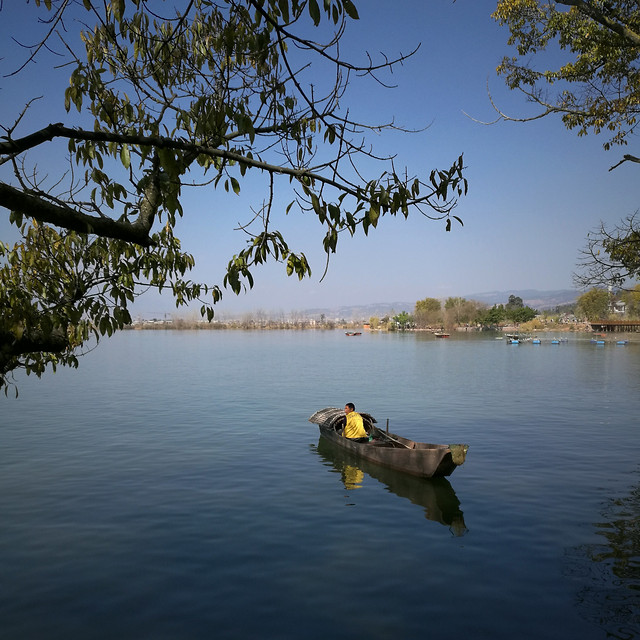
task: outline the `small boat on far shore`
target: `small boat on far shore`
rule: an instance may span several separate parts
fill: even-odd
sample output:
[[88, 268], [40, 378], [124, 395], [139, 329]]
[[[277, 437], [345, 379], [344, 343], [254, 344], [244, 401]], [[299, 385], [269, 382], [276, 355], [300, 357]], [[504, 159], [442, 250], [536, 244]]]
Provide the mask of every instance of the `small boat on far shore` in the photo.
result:
[[345, 332], [345, 335], [348, 336], [358, 336], [362, 335], [361, 332]]
[[525, 342], [531, 342], [533, 337], [529, 334], [511, 333], [507, 333], [506, 336], [508, 344], [519, 344]]
[[450, 334], [443, 332], [437, 332], [434, 334], [436, 338], [449, 338], [450, 336]]

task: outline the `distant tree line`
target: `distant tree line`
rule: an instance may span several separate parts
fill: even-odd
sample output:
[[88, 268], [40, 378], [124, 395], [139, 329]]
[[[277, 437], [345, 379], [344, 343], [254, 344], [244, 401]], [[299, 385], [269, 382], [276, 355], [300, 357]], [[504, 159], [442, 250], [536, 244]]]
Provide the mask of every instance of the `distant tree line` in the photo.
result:
[[[607, 289], [595, 288], [584, 293], [573, 303], [558, 306], [551, 310], [540, 312], [524, 304], [522, 298], [511, 294], [506, 304], [495, 304], [490, 307], [485, 303], [458, 297], [450, 297], [443, 301], [429, 297], [417, 301], [412, 313], [405, 310], [398, 313], [392, 312], [382, 317], [372, 316], [368, 321], [370, 330], [396, 331], [419, 330], [454, 330], [458, 327], [468, 327], [489, 329], [512, 325], [516, 325], [526, 331], [539, 330], [550, 324], [579, 324], [584, 321], [593, 321], [607, 319], [640, 319], [640, 284], [634, 290], [613, 292]], [[275, 315], [259, 310], [245, 313], [241, 317], [224, 320], [218, 319], [211, 323], [203, 322], [197, 313], [191, 316], [134, 323], [127, 328], [162, 329], [242, 329], [246, 330], [267, 329], [357, 329], [363, 326], [363, 321], [327, 318], [326, 313], [312, 319], [301, 312], [280, 313]]]
[[416, 302], [413, 315], [404, 312], [392, 318], [390, 328], [404, 330], [409, 328], [424, 329], [443, 329], [450, 330], [460, 326], [471, 326], [486, 327], [503, 325], [507, 323], [520, 324], [530, 321], [538, 315], [537, 311], [525, 305], [520, 297], [511, 295], [507, 304], [494, 305], [490, 308], [484, 303], [459, 297], [449, 297], [442, 303], [439, 299], [427, 297]]
[[[602, 288], [594, 288], [581, 295], [576, 302], [558, 307], [543, 314], [525, 304], [520, 296], [510, 295], [507, 304], [496, 304], [490, 307], [484, 303], [459, 297], [449, 297], [443, 302], [436, 298], [427, 297], [416, 302], [413, 314], [404, 311], [391, 317], [370, 319], [372, 329], [404, 330], [413, 329], [441, 329], [450, 330], [462, 326], [472, 326], [483, 328], [530, 324], [537, 318], [544, 314], [543, 322], [558, 322], [562, 318], [571, 318], [567, 322], [575, 323], [615, 318], [640, 319], [640, 283], [634, 289], [614, 291]], [[533, 329], [542, 328], [543, 324], [539, 327], [531, 325]]]

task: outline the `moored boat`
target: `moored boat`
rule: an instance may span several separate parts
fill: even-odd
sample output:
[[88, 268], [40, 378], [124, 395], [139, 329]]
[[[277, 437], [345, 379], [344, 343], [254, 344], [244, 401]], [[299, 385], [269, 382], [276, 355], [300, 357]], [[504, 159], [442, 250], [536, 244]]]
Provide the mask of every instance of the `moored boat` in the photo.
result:
[[437, 332], [434, 334], [436, 338], [449, 338], [450, 336], [450, 334], [443, 332]]
[[361, 413], [366, 431], [369, 435], [369, 442], [357, 442], [341, 436], [345, 421], [344, 410], [337, 408], [326, 408], [315, 412], [308, 420], [318, 425], [322, 436], [328, 440], [346, 449], [355, 455], [374, 463], [411, 475], [424, 478], [448, 476], [464, 462], [468, 448], [467, 444], [455, 444], [447, 445], [418, 442], [380, 429], [375, 425], [376, 421], [370, 414]]
[[518, 344], [526, 342], [532, 342], [532, 336], [528, 334], [511, 333], [506, 334], [508, 344]]

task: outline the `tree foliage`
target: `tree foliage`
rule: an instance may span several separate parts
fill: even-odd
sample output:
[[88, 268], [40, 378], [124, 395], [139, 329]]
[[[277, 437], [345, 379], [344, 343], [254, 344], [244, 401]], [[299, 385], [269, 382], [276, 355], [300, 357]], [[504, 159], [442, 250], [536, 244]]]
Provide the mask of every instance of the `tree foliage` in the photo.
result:
[[582, 250], [579, 263], [580, 271], [574, 275], [574, 281], [579, 288], [586, 288], [590, 286], [623, 288], [627, 282], [637, 280], [640, 276], [640, 221], [637, 214], [628, 217], [612, 229], [607, 228], [603, 222], [596, 231], [588, 234], [586, 247]]
[[435, 298], [427, 298], [417, 301], [415, 305], [415, 311], [418, 312], [422, 311], [429, 312], [439, 312], [441, 309], [441, 301]]
[[423, 329], [430, 326], [439, 325], [443, 322], [440, 299], [426, 297], [428, 298], [420, 300], [415, 303], [414, 316], [417, 327]]
[[450, 297], [446, 299], [443, 305], [438, 298], [426, 298], [415, 302], [414, 317], [416, 326], [422, 329], [431, 327], [442, 326], [450, 329], [463, 324], [474, 322], [478, 316], [487, 307], [482, 303], [467, 300], [461, 297]]
[[510, 309], [505, 308], [506, 314], [507, 319], [516, 324], [519, 324], [531, 321], [535, 318], [537, 314], [536, 310], [528, 306], [523, 306], [521, 307], [517, 307]]
[[[606, 133], [605, 149], [614, 145], [625, 145], [636, 132], [640, 110], [640, 8], [637, 3], [626, 0], [500, 0], [493, 16], [502, 25], [506, 25], [510, 31], [509, 43], [515, 47], [517, 55], [504, 58], [498, 69], [510, 88], [522, 91], [529, 100], [542, 108], [535, 118], [558, 113], [568, 129], [577, 129], [579, 135]], [[541, 52], [555, 51], [558, 46], [562, 52], [554, 58], [559, 61], [555, 68], [538, 69], [533, 66], [536, 61], [549, 61]], [[631, 155], [624, 158], [637, 163], [640, 159]]]
[[501, 304], [495, 305], [491, 308], [487, 310], [479, 310], [476, 319], [479, 323], [485, 326], [499, 326], [509, 322], [516, 324], [521, 324], [532, 320], [537, 316], [537, 311], [528, 306], [525, 306], [521, 298], [517, 296], [511, 295], [506, 305]]
[[506, 307], [507, 310], [511, 310], [525, 307], [523, 301], [521, 297], [513, 295], [510, 295]]
[[626, 308], [626, 315], [631, 318], [640, 318], [640, 284], [639, 284], [629, 291], [622, 291], [620, 294], [620, 299], [625, 302]]
[[[493, 16], [502, 25], [506, 25], [510, 31], [509, 44], [514, 45], [517, 55], [504, 58], [498, 70], [510, 88], [522, 91], [529, 100], [540, 107], [540, 112], [531, 118], [512, 118], [499, 111], [500, 117], [513, 120], [529, 120], [559, 113], [566, 127], [584, 135], [590, 133], [606, 135], [604, 146], [606, 150], [615, 145], [628, 145], [636, 135], [640, 113], [640, 4], [626, 0], [500, 0]], [[637, 278], [640, 266], [640, 232], [634, 215], [611, 232], [603, 226], [599, 231], [588, 235], [586, 248], [582, 253], [580, 272], [574, 275], [575, 284], [581, 288], [604, 286], [620, 287], [626, 280]], [[561, 53], [550, 58], [561, 61], [553, 68], [540, 68], [550, 59], [544, 52], [557, 53], [557, 47]], [[625, 162], [640, 162], [637, 154], [625, 154], [612, 169]]]
[[502, 303], [498, 305], [494, 305], [490, 308], [478, 314], [477, 321], [484, 326], [489, 327], [496, 327], [504, 324], [506, 317], [505, 307]]
[[594, 288], [582, 294], [578, 299], [577, 305], [579, 309], [589, 321], [595, 321], [608, 318], [610, 298], [609, 290]]
[[444, 304], [445, 314], [445, 325], [449, 328], [459, 325], [471, 323], [485, 307], [483, 304], [473, 301], [469, 301], [462, 297], [448, 297]]
[[402, 332], [412, 327], [414, 323], [414, 319], [412, 315], [405, 311], [401, 312], [392, 318], [393, 325]]
[[[71, 74], [63, 97], [68, 121], [42, 126], [31, 119], [30, 103], [1, 123], [0, 163], [9, 169], [0, 176], [0, 204], [21, 236], [15, 245], [0, 242], [0, 387], [11, 370], [21, 367], [40, 376], [48, 364], [77, 365], [78, 349], [89, 340], [109, 335], [130, 322], [130, 304], [141, 288], [170, 289], [177, 306], [199, 301], [202, 315], [210, 319], [225, 287], [236, 293], [253, 285], [253, 269], [271, 259], [283, 264], [287, 274], [306, 277], [312, 270], [305, 255], [292, 249], [273, 221], [277, 214], [297, 211], [314, 215], [323, 227], [322, 245], [327, 258], [337, 249], [340, 234], [370, 233], [384, 216], [409, 216], [412, 211], [445, 223], [446, 231], [457, 218], [451, 211], [467, 188], [461, 155], [448, 168], [434, 169], [422, 177], [398, 168], [392, 158], [377, 156], [367, 136], [397, 126], [361, 123], [343, 99], [348, 83], [363, 78], [376, 82], [408, 56], [356, 64], [341, 57], [340, 43], [349, 22], [359, 17], [352, 0], [147, 0], [34, 0], [47, 21], [43, 39], [16, 71], [33, 75], [34, 97], [47, 50], [57, 46], [55, 64], [65, 63]], [[240, 224], [247, 242], [232, 256], [219, 284], [193, 282], [187, 277], [195, 262], [175, 234], [177, 220], [188, 216], [183, 197], [189, 186], [208, 190], [213, 214], [216, 189], [238, 194], [248, 176], [263, 180], [264, 199]], [[45, 157], [59, 174], [39, 172], [37, 162]], [[286, 193], [289, 204], [279, 205], [278, 188]], [[16, 56], [3, 53], [5, 64]], [[367, 176], [376, 161], [382, 166]]]

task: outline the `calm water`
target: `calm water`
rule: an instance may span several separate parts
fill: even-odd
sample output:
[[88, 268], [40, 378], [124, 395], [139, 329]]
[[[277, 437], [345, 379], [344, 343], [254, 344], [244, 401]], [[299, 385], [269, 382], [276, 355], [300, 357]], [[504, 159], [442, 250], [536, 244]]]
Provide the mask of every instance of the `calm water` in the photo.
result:
[[[20, 398], [0, 398], [0, 637], [4, 640], [52, 639], [347, 638], [599, 639], [640, 637], [640, 342], [600, 347], [572, 335], [568, 344], [509, 345], [488, 335], [456, 336], [444, 341], [421, 335], [370, 335], [348, 338], [341, 332], [228, 332], [129, 332], [116, 336], [82, 359], [80, 370], [19, 381]], [[417, 481], [356, 463], [319, 440], [317, 427], [306, 420], [316, 409], [351, 401], [403, 435], [431, 442], [465, 442], [471, 445], [466, 463], [446, 481]]]

